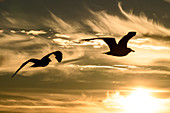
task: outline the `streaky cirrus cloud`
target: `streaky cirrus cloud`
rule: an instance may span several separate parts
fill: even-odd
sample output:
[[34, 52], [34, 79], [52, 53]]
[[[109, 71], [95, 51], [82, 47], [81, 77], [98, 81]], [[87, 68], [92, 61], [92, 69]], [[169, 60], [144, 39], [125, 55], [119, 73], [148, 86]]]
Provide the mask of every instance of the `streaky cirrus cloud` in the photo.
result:
[[[42, 19], [42, 24], [43, 24], [59, 32], [53, 35], [55, 36], [46, 37], [36, 36], [37, 35], [46, 34], [47, 32], [43, 30], [29, 30], [31, 31], [22, 30], [21, 32], [25, 34], [25, 36], [16, 34], [14, 30], [12, 31], [13, 35], [4, 35], [4, 38], [1, 38], [1, 43], [4, 43], [2, 51], [11, 51], [9, 57], [14, 56], [19, 57], [24, 59], [18, 62], [14, 62], [14, 60], [8, 60], [8, 62], [13, 62], [12, 65], [13, 66], [17, 65], [15, 63], [19, 65], [31, 57], [36, 57], [41, 58], [41, 56], [57, 49], [64, 51], [64, 58], [67, 63], [73, 59], [78, 59], [85, 55], [94, 60], [90, 53], [96, 54], [96, 50], [92, 52], [87, 52], [90, 47], [87, 45], [92, 45], [95, 48], [101, 48], [101, 50], [106, 50], [106, 44], [102, 41], [97, 41], [80, 43], [77, 39], [88, 38], [101, 35], [104, 36], [108, 35], [112, 37], [116, 36], [117, 37], [121, 37], [125, 35], [129, 31], [133, 30], [137, 32], [137, 36], [130, 42], [129, 46], [137, 48], [137, 52], [135, 55], [131, 55], [132, 58], [124, 61], [124, 62], [128, 63], [129, 60], [135, 61], [139, 60], [137, 58], [149, 59], [147, 61], [151, 61], [149, 53], [153, 50], [167, 50], [170, 48], [165, 45], [160, 45], [163, 44], [155, 39], [159, 39], [151, 36], [155, 35], [164, 37], [169, 36], [169, 29], [161, 25], [156, 23], [152, 20], [143, 15], [144, 16], [138, 16], [131, 13], [128, 13], [123, 10], [120, 3], [118, 5], [121, 12], [126, 18], [121, 18], [121, 17], [108, 14], [104, 11], [100, 12], [96, 12], [89, 10], [94, 17], [94, 19], [88, 19], [82, 20], [84, 24], [86, 24], [95, 32], [91, 33], [83, 33], [83, 31], [79, 31], [83, 26], [79, 23], [75, 22], [71, 23], [65, 20], [58, 17], [49, 11], [51, 15], [51, 19]], [[154, 51], [153, 58], [158, 58], [163, 55], [165, 58], [165, 53], [154, 56], [156, 54], [161, 51]], [[140, 52], [142, 53], [144, 49], [149, 49], [145, 57], [141, 56]], [[7, 67], [7, 70], [11, 67], [6, 65], [6, 66], [1, 67], [1, 71]], [[115, 60], [116, 58], [107, 57], [106, 59], [110, 59]], [[31, 39], [30, 35], [35, 35], [35, 38]], [[99, 58], [102, 56], [93, 55], [97, 58]], [[83, 63], [90, 63], [84, 60]], [[149, 36], [144, 36], [147, 34], [152, 34]], [[18, 54], [14, 53], [18, 50]], [[86, 44], [88, 48], [85, 48]], [[20, 50], [22, 53], [20, 54]], [[108, 67], [111, 65], [107, 65]], [[18, 38], [11, 38], [16, 37]]]
[[[85, 23], [86, 23], [96, 32], [114, 34], [126, 34], [128, 30], [129, 31], [136, 31], [138, 36], [144, 36], [147, 34], [161, 36], [163, 41], [164, 40], [163, 36], [164, 37], [170, 36], [170, 29], [169, 29], [165, 27], [159, 23], [154, 22], [154, 20], [152, 19], [148, 19], [144, 14], [140, 14], [139, 16], [133, 14], [132, 11], [128, 13], [122, 9], [121, 3], [119, 1], [118, 6], [121, 12], [126, 18], [122, 18], [117, 16], [118, 15], [111, 15], [107, 13], [104, 11], [99, 12], [95, 12], [89, 9], [90, 13], [91, 12], [93, 16], [94, 14], [94, 19], [92, 20], [86, 20]], [[154, 36], [153, 38], [155, 38]]]

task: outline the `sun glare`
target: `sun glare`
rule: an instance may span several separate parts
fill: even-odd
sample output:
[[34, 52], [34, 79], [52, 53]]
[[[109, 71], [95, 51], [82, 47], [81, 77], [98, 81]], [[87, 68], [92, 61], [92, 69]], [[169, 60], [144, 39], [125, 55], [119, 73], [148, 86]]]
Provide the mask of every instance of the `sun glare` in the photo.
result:
[[156, 98], [151, 95], [152, 90], [149, 90], [141, 88], [136, 88], [135, 90], [131, 92], [128, 96], [124, 97], [126, 96], [122, 96], [121, 97], [120, 92], [113, 93], [115, 94], [111, 95], [113, 96], [107, 95], [107, 99], [106, 99], [102, 101], [106, 104], [107, 108], [118, 108], [122, 111], [124, 111], [120, 113], [158, 113], [159, 110], [160, 112], [161, 106], [159, 99]]
[[138, 88], [137, 89], [130, 94], [130, 95], [125, 98], [124, 108], [127, 113], [155, 113], [160, 107], [160, 106], [157, 99], [151, 96], [150, 93], [151, 91], [149, 90]]

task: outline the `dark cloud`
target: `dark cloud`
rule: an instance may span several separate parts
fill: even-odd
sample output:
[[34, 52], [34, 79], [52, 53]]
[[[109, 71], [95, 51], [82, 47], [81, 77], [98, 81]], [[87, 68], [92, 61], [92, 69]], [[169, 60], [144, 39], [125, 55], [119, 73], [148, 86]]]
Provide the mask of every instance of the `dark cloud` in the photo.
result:
[[169, 62], [170, 64], [170, 59], [158, 59], [154, 61], [154, 63], [159, 64], [163, 64], [168, 66]]
[[0, 68], [6, 61], [6, 57], [2, 55], [1, 57], [0, 55]]
[[[59, 17], [65, 20], [72, 22], [81, 22], [81, 20], [83, 20], [88, 19], [93, 17], [89, 11], [88, 9], [90, 9], [94, 11], [100, 11], [105, 10], [108, 14], [117, 15], [120, 17], [124, 17], [120, 12], [117, 6], [117, 1], [109, 0], [105, 1], [103, 0], [99, 1], [95, 0], [74, 0], [70, 2], [63, 0], [53, 0], [49, 1], [45, 0], [35, 0], [37, 1], [31, 0], [29, 1], [15, 0], [15, 2], [11, 0], [6, 0], [8, 1], [1, 2], [0, 6], [1, 16], [0, 14], [1, 22], [1, 27], [8, 28], [10, 27], [15, 28], [28, 28], [26, 29], [35, 28], [45, 28], [48, 26], [44, 26], [41, 22], [44, 18], [46, 19], [50, 18], [49, 10]], [[170, 23], [168, 22], [169, 18], [164, 18], [163, 19], [164, 15], [169, 15], [168, 8], [169, 10], [169, 4], [165, 3], [163, 0], [149, 1], [146, 0], [141, 2], [137, 2], [134, 0], [129, 0], [127, 1], [121, 1], [123, 5], [123, 6], [126, 11], [133, 10], [134, 14], [140, 14], [142, 11], [148, 18], [153, 19], [157, 22], [161, 22], [162, 23], [167, 27], [169, 27]], [[160, 11], [157, 7], [161, 7]], [[156, 16], [156, 17], [152, 14], [155, 14], [159, 16]], [[141, 6], [140, 8], [137, 6]]]
[[170, 41], [170, 36], [164, 36], [164, 33], [161, 34], [163, 35], [158, 35], [154, 34], [156, 35], [148, 33], [147, 34], [143, 34], [143, 37], [149, 37], [157, 40]]
[[4, 2], [6, 0], [0, 0], [0, 2]]

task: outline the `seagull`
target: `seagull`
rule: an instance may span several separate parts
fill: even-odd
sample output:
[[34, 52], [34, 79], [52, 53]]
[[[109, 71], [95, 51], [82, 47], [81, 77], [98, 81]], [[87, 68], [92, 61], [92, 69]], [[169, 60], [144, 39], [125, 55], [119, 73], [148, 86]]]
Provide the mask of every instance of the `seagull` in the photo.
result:
[[104, 40], [107, 45], [109, 46], [110, 50], [109, 52], [104, 53], [104, 54], [116, 56], [125, 56], [131, 52], [136, 52], [130, 48], [127, 48], [127, 44], [130, 39], [137, 34], [135, 33], [137, 32], [130, 32], [122, 38], [118, 43], [117, 45], [115, 38], [107, 38], [103, 37], [99, 38], [83, 39], [81, 40], [83, 41], [87, 41], [91, 40], [100, 39]]
[[50, 55], [54, 54], [56, 59], [57, 59], [58, 62], [61, 62], [62, 58], [62, 53], [60, 51], [56, 51], [51, 53], [50, 53], [45, 56], [41, 59], [40, 60], [38, 59], [33, 59], [35, 58], [30, 59], [23, 63], [17, 71], [13, 74], [11, 78], [13, 78], [21, 68], [23, 68], [26, 64], [30, 62], [35, 63], [31, 66], [29, 67], [44, 67], [48, 65], [51, 61], [49, 57], [50, 57]]

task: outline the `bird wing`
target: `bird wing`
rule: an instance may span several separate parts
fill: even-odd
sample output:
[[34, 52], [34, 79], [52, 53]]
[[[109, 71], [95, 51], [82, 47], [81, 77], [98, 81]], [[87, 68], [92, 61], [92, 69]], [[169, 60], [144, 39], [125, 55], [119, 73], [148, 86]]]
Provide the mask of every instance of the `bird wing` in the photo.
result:
[[115, 38], [92, 38], [90, 39], [82, 39], [82, 41], [87, 41], [91, 40], [100, 39], [104, 40], [105, 42], [109, 47], [111, 51], [114, 50], [117, 45]]
[[53, 54], [54, 54], [56, 59], [57, 59], [58, 62], [61, 62], [63, 54], [62, 56], [62, 53], [60, 51], [57, 51], [50, 53], [43, 57], [42, 59], [50, 58], [48, 57]]
[[135, 33], [137, 32], [130, 32], [126, 35], [119, 41], [118, 46], [120, 46], [124, 48], [127, 48], [127, 44], [130, 39], [137, 34]]
[[109, 47], [111, 52], [113, 50], [114, 50], [117, 45], [115, 38], [103, 38], [103, 39]]
[[98, 39], [103, 39], [101, 38], [91, 38], [89, 39], [81, 39], [81, 41], [88, 41]]
[[37, 59], [30, 59], [28, 60], [22, 64], [18, 70], [13, 74], [11, 78], [13, 78], [21, 68], [23, 68], [27, 63], [32, 62], [34, 63], [37, 62]]

